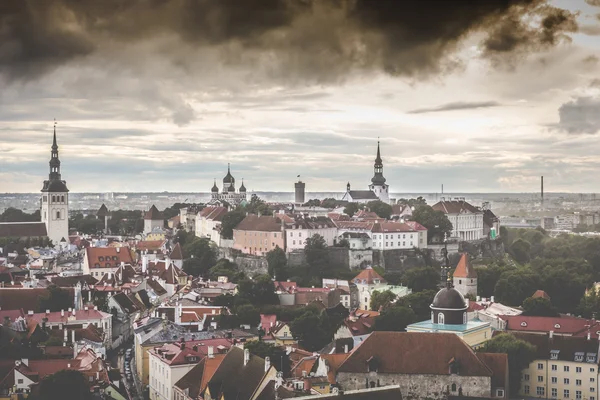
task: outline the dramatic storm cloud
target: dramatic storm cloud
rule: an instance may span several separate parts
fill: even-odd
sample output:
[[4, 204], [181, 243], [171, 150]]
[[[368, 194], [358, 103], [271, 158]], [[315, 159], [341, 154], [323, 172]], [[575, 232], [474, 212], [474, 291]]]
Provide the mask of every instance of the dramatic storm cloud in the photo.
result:
[[470, 33], [483, 32], [484, 56], [498, 60], [513, 54], [542, 50], [568, 38], [565, 33], [578, 30], [573, 12], [549, 5], [543, 0], [487, 0], [483, 1], [437, 0], [402, 1], [392, 0], [338, 0], [325, 2], [316, 0], [104, 0], [100, 2], [84, 2], [77, 0], [7, 0], [0, 5], [0, 70], [11, 79], [30, 79], [59, 66], [113, 46], [126, 46], [166, 35], [174, 35], [183, 43], [194, 46], [189, 56], [176, 61], [185, 63], [195, 56], [194, 51], [209, 47], [218, 49], [220, 63], [248, 66], [270, 64], [275, 76], [303, 78], [312, 81], [339, 80], [354, 71], [381, 70], [393, 75], [421, 76], [441, 71], [457, 62], [450, 57], [458, 44]]
[[0, 191], [38, 191], [47, 170], [53, 118], [57, 118], [63, 176], [73, 191], [206, 191], [225, 174], [228, 162], [237, 181], [243, 178], [249, 190], [290, 191], [299, 173], [310, 191], [342, 192], [348, 180], [357, 188], [365, 188], [371, 177], [377, 139], [381, 140], [385, 174], [393, 192], [435, 192], [442, 182], [449, 191], [529, 191], [542, 173], [553, 190], [592, 191], [600, 187], [597, 174], [600, 145], [598, 111], [600, 50], [597, 0], [193, 0], [2, 0], [0, 10]]

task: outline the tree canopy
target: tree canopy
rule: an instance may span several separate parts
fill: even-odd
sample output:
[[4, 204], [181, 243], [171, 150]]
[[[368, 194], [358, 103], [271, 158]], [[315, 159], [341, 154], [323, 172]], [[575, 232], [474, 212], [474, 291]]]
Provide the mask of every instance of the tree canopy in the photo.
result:
[[528, 297], [523, 303], [523, 308], [524, 310], [523, 315], [531, 316], [535, 316], [554, 317], [559, 315], [556, 309], [552, 304], [550, 300], [542, 297]]
[[327, 245], [324, 238], [320, 234], [316, 234], [306, 239], [304, 251], [307, 263], [309, 267], [311, 276], [322, 277], [328, 263], [327, 260]]
[[381, 218], [390, 219], [393, 210], [391, 205], [380, 200], [375, 200], [367, 203], [367, 208], [371, 211], [375, 213]]
[[283, 280], [287, 278], [286, 274], [287, 258], [284, 250], [278, 247], [270, 251], [266, 255], [269, 275], [278, 280]]
[[317, 311], [311, 308], [307, 308], [306, 312], [296, 318], [291, 322], [290, 327], [293, 335], [306, 350], [311, 351], [318, 351], [330, 342], [333, 337], [333, 331], [328, 317], [326, 313], [321, 314]]
[[41, 310], [50, 310], [51, 312], [55, 312], [68, 309], [74, 307], [73, 300], [70, 295], [68, 290], [62, 289], [55, 285], [50, 285], [47, 289], [47, 294], [42, 296], [38, 298], [38, 308]]
[[256, 305], [277, 304], [279, 303], [279, 299], [277, 295], [274, 291], [274, 285], [269, 275], [260, 275], [251, 279], [246, 279], [241, 281], [238, 286], [239, 296], [247, 300], [251, 304]]
[[428, 229], [428, 243], [442, 242], [445, 234], [449, 236], [453, 229], [452, 224], [447, 217], [442, 211], [437, 211], [427, 205], [419, 205], [413, 210], [412, 219]]
[[4, 212], [0, 214], [0, 222], [34, 222], [41, 221], [40, 211], [38, 209], [31, 214], [26, 213], [19, 209], [12, 207], [8, 207]]
[[536, 348], [528, 342], [518, 339], [513, 335], [506, 333], [501, 333], [485, 343], [478, 351], [492, 353], [505, 353], [508, 355], [510, 392], [511, 396], [516, 396], [521, 386], [521, 371], [529, 365], [534, 360]]
[[186, 256], [191, 257], [184, 260], [183, 267], [184, 270], [187, 274], [195, 276], [204, 276], [216, 263], [217, 259], [216, 249], [211, 244], [210, 240], [207, 238], [195, 238], [192, 241], [185, 244], [183, 250]]
[[402, 306], [393, 306], [382, 311], [380, 315], [375, 318], [374, 330], [379, 331], [404, 331], [408, 325], [416, 321], [416, 316], [413, 310], [410, 308]]
[[223, 217], [221, 224], [221, 234], [224, 239], [233, 239], [233, 230], [246, 216], [246, 212], [240, 209], [236, 209], [236, 210], [226, 213]]
[[381, 308], [385, 308], [389, 306], [393, 302], [396, 300], [396, 296], [390, 289], [385, 291], [373, 291], [371, 295], [370, 308], [376, 311]]
[[39, 391], [34, 398], [36, 400], [53, 400], [57, 399], [72, 400], [85, 400], [93, 398], [85, 376], [81, 372], [72, 370], [62, 370], [48, 376], [41, 381]]
[[433, 290], [437, 289], [440, 278], [440, 272], [432, 267], [421, 267], [417, 268], [411, 268], [405, 272], [402, 278], [403, 283], [411, 289], [412, 289], [413, 293], [428, 290]]

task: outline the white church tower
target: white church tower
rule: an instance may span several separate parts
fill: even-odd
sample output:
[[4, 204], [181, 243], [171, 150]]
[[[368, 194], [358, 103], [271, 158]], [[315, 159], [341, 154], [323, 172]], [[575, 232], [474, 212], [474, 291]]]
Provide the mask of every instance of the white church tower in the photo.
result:
[[55, 124], [51, 152], [49, 180], [45, 180], [42, 190], [41, 209], [41, 217], [46, 226], [47, 234], [54, 246], [59, 246], [61, 241], [68, 241], [69, 226], [68, 225], [68, 189], [65, 181], [61, 179], [60, 166], [56, 136], [56, 122]]
[[370, 190], [374, 192], [374, 193], [381, 201], [389, 204], [389, 186], [385, 184], [386, 180], [383, 175], [383, 164], [380, 153], [380, 146], [378, 140], [377, 155], [375, 160], [374, 169], [374, 175], [369, 186]]

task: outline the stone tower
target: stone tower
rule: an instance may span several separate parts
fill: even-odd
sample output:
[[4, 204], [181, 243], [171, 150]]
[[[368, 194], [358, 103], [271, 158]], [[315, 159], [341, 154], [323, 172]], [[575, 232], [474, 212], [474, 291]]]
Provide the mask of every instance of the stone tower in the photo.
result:
[[473, 267], [471, 266], [468, 253], [462, 253], [459, 261], [453, 275], [453, 283], [455, 288], [464, 296], [470, 295], [476, 298], [477, 294], [477, 274]]
[[63, 240], [68, 241], [69, 232], [68, 219], [68, 189], [65, 181], [61, 179], [60, 164], [58, 148], [56, 136], [56, 124], [54, 125], [53, 142], [51, 149], [51, 158], [49, 164], [50, 168], [49, 179], [44, 181], [42, 190], [41, 209], [41, 217], [46, 226], [47, 234], [56, 247]]

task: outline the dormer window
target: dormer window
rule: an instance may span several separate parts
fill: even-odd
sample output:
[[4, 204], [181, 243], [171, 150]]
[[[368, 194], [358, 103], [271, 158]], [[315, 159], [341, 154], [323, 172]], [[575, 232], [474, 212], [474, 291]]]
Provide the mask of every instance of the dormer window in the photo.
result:
[[523, 321], [520, 325], [523, 327], [527, 327], [527, 322]]
[[118, 259], [117, 256], [112, 256], [112, 260], [115, 261], [119, 260]]
[[555, 324], [554, 327], [556, 329], [560, 329], [561, 328], [560, 324]]
[[582, 352], [576, 352], [575, 354], [574, 361], [578, 362], [582, 362], [584, 358], [584, 353]]
[[558, 360], [558, 355], [559, 357], [560, 350], [551, 350], [550, 355], [550, 359], [553, 360]]
[[586, 362], [591, 363], [596, 363], [597, 353], [587, 353], [586, 356]]
[[99, 258], [98, 258], [100, 262], [103, 262], [104, 261], [104, 257], [103, 256], [99, 256]]

